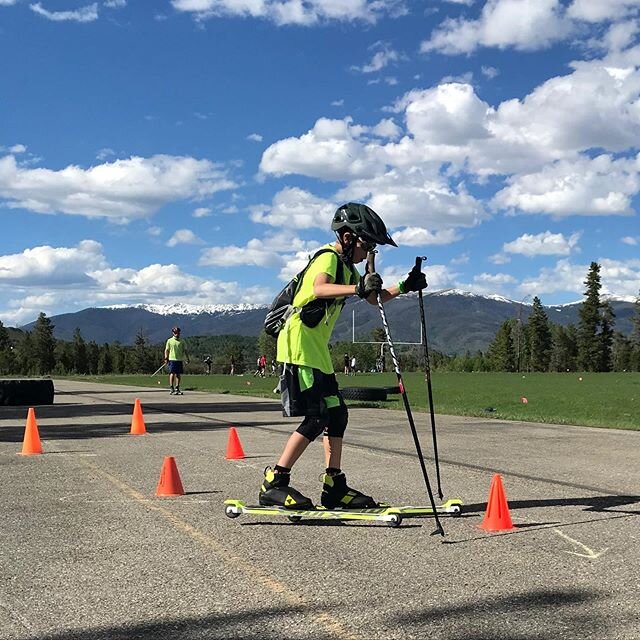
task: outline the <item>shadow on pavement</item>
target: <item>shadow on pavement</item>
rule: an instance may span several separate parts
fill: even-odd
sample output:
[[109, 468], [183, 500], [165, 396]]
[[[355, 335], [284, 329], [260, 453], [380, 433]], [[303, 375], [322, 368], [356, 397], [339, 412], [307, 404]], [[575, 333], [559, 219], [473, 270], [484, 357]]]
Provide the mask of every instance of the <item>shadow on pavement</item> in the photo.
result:
[[[130, 436], [131, 416], [129, 415], [121, 420], [107, 423], [95, 423], [88, 421], [86, 423], [69, 425], [46, 425], [39, 422], [38, 427], [40, 437], [47, 455], [46, 444], [47, 440], [81, 439], [122, 437], [143, 438], [147, 436], [143, 435]], [[148, 436], [164, 433], [214, 431], [226, 430], [231, 426], [228, 422], [215, 419], [203, 418], [199, 421], [156, 423], [145, 422]], [[0, 442], [10, 442], [19, 443], [23, 441], [25, 429], [23, 420], [22, 426], [0, 427]], [[238, 430], [246, 427], [273, 426], [274, 422], [265, 422], [254, 421], [241, 424], [233, 423]]]
[[[460, 604], [444, 604], [438, 607], [425, 608], [422, 612], [411, 611], [411, 622], [427, 625], [434, 637], [444, 640], [549, 640], [554, 638], [573, 639], [599, 637], [608, 638], [608, 624], [592, 608], [593, 602], [608, 597], [593, 590], [576, 588], [561, 588], [506, 595], [490, 595]], [[406, 623], [406, 618], [396, 617], [395, 624], [399, 628]], [[598, 636], [592, 635], [596, 629]]]
[[[508, 503], [510, 510], [530, 508], [561, 506], [583, 506], [587, 507], [584, 511], [599, 512], [607, 512], [619, 514], [636, 514], [640, 515], [640, 509], [634, 510], [621, 510], [617, 507], [628, 505], [633, 505], [640, 502], [640, 495], [631, 496], [617, 495], [611, 495], [609, 496], [594, 496], [582, 498], [566, 498], [550, 499], [528, 500], [509, 500]], [[487, 503], [483, 503], [465, 504], [463, 508], [464, 514], [477, 513], [482, 513], [486, 511]]]

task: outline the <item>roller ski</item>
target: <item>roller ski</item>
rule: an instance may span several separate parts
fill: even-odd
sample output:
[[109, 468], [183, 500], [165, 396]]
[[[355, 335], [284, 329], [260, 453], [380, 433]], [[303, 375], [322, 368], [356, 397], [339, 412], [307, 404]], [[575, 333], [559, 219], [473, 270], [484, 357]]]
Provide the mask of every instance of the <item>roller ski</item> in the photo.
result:
[[[381, 522], [393, 527], [400, 526], [404, 517], [416, 517], [433, 515], [434, 511], [432, 507], [406, 506], [396, 506], [385, 504], [379, 504], [371, 497], [348, 486], [344, 473], [323, 474], [322, 479], [323, 485], [321, 497], [321, 505], [315, 506], [312, 501], [290, 486], [290, 473], [277, 473], [270, 467], [266, 467], [259, 495], [259, 505], [250, 505], [240, 500], [229, 499], [225, 501], [225, 515], [230, 518], [235, 518], [243, 514], [286, 517], [292, 522], [299, 522], [304, 519], [343, 520], [355, 520]], [[456, 499], [451, 500], [437, 508], [438, 512], [460, 515], [463, 501]]]
[[[394, 506], [382, 504], [374, 508], [351, 509], [334, 508], [330, 509], [322, 506], [314, 506], [310, 508], [298, 509], [280, 506], [271, 506], [249, 505], [240, 500], [228, 499], [225, 503], [225, 515], [230, 518], [236, 518], [242, 515], [250, 515], [280, 517], [285, 517], [294, 523], [312, 519], [345, 521], [352, 520], [375, 522], [381, 522], [392, 527], [400, 526], [404, 518], [424, 517], [433, 515], [432, 507], [410, 506]], [[437, 507], [437, 513], [442, 514], [449, 514], [453, 516], [459, 516], [462, 512], [462, 501], [458, 499], [452, 499]]]

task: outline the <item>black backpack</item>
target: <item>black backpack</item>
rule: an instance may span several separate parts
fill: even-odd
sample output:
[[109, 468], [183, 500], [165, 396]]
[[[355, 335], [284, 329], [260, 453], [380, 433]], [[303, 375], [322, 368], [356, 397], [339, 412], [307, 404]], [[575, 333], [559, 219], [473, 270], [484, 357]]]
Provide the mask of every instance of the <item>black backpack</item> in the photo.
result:
[[[265, 332], [272, 337], [277, 337], [289, 317], [296, 312], [300, 312], [302, 322], [309, 327], [317, 326], [327, 311], [330, 305], [334, 303], [336, 299], [317, 299], [310, 302], [300, 309], [293, 306], [293, 301], [304, 275], [315, 258], [324, 253], [336, 251], [325, 247], [317, 251], [309, 261], [305, 268], [294, 277], [277, 295], [273, 301], [265, 318], [264, 323]], [[335, 284], [343, 284], [344, 278], [342, 259], [338, 256]], [[344, 305], [345, 301], [343, 297], [340, 304]]]

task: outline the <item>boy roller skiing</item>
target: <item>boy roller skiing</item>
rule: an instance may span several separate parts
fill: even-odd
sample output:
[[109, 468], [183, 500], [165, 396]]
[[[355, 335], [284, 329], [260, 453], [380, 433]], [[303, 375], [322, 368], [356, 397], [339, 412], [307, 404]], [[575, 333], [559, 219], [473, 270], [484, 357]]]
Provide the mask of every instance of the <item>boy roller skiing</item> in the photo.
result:
[[348, 486], [345, 474], [341, 470], [342, 443], [348, 420], [348, 411], [339, 390], [328, 346], [333, 329], [347, 297], [355, 295], [376, 306], [379, 294], [383, 303], [405, 293], [423, 290], [427, 285], [425, 276], [416, 265], [404, 279], [396, 285], [383, 289], [381, 276], [374, 272], [361, 276], [354, 266], [364, 261], [377, 245], [397, 246], [389, 234], [383, 221], [372, 209], [363, 204], [349, 203], [338, 208], [330, 225], [336, 236], [336, 241], [323, 247], [312, 259], [298, 284], [293, 301], [293, 311], [279, 331], [277, 345], [277, 360], [283, 363], [283, 374], [281, 378], [281, 396], [284, 414], [291, 417], [300, 416], [304, 418], [294, 433], [290, 436], [276, 466], [266, 468], [259, 494], [259, 505], [281, 507], [292, 510], [314, 509], [312, 501], [290, 485], [291, 470], [308, 445], [319, 436], [323, 436], [325, 464], [320, 504], [327, 509], [361, 509], [374, 508], [378, 505], [373, 498]]

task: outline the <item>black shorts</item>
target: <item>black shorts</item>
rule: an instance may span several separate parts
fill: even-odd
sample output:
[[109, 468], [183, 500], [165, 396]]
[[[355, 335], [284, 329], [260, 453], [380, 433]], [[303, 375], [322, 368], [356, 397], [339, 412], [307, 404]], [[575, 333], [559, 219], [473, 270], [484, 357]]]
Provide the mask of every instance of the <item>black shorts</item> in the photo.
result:
[[328, 409], [343, 404], [335, 374], [327, 374], [318, 369], [290, 364], [284, 364], [282, 374], [280, 378], [280, 392], [284, 416], [289, 417], [307, 416], [306, 417], [325, 415]]

